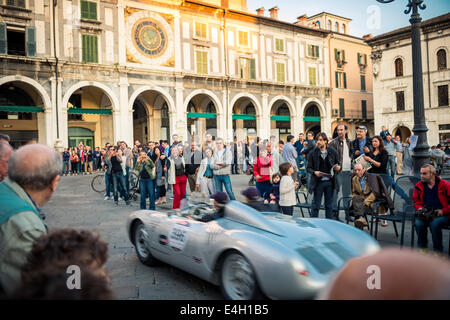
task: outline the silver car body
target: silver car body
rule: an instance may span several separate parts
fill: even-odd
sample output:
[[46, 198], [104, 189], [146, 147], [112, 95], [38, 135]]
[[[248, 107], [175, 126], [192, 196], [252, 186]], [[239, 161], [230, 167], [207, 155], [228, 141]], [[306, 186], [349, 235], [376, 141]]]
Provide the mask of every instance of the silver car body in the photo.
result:
[[266, 296], [272, 299], [306, 299], [313, 298], [319, 290], [325, 287], [337, 271], [351, 258], [373, 254], [380, 249], [376, 240], [361, 230], [334, 220], [314, 218], [298, 218], [275, 213], [261, 213], [246, 205], [236, 201], [231, 201], [226, 205], [224, 217], [207, 223], [198, 221], [169, 212], [142, 210], [134, 212], [128, 218], [127, 229], [131, 241], [134, 245], [133, 228], [135, 222], [142, 221], [148, 233], [147, 247], [155, 258], [219, 286], [221, 258], [229, 252], [238, 251], [249, 261], [254, 270], [259, 287]]

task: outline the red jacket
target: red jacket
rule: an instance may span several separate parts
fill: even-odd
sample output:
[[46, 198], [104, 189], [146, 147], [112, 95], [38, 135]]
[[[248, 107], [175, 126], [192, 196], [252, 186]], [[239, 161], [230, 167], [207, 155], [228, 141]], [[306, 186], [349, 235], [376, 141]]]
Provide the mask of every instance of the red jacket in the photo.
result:
[[273, 162], [271, 154], [267, 154], [266, 158], [261, 158], [259, 155], [256, 159], [254, 166], [254, 177], [261, 176], [261, 178], [256, 180], [259, 182], [270, 181], [270, 169], [272, 165]]
[[[450, 206], [449, 202], [450, 192], [450, 183], [436, 176], [436, 184], [439, 180], [438, 190], [438, 194], [439, 202], [441, 203], [444, 216], [445, 215], [450, 216]], [[415, 187], [413, 193], [413, 199], [416, 210], [421, 209], [424, 205], [424, 201], [423, 197], [424, 193], [424, 185], [421, 180]]]

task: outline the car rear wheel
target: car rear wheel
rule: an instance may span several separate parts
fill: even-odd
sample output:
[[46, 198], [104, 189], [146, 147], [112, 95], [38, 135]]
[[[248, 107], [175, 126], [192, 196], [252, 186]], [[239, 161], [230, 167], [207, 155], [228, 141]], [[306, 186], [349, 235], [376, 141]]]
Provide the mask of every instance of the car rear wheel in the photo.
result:
[[237, 252], [234, 252], [229, 254], [224, 258], [221, 269], [221, 291], [225, 298], [231, 300], [249, 300], [256, 299], [260, 294], [255, 273], [252, 267], [246, 258], [241, 254]]
[[152, 255], [147, 245], [150, 239], [150, 235], [142, 222], [137, 222], [134, 226], [133, 231], [134, 229], [134, 242], [136, 253], [140, 261], [144, 264], [149, 266], [153, 266], [158, 262]]

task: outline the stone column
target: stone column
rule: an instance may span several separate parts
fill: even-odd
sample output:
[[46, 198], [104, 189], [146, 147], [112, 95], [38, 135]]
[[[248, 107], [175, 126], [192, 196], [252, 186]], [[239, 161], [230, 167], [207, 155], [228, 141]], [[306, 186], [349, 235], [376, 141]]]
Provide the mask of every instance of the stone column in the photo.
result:
[[133, 145], [133, 111], [132, 106], [129, 106], [128, 101], [128, 79], [125, 77], [121, 77], [119, 81], [119, 106], [116, 107], [119, 111], [118, 116], [120, 120], [117, 122], [113, 120], [114, 141], [120, 140], [124, 140], [128, 145]]
[[303, 115], [302, 110], [302, 96], [296, 96], [295, 103], [296, 114], [292, 121], [291, 122], [291, 134], [295, 136], [297, 138], [299, 133], [303, 133], [304, 129]]
[[325, 101], [325, 115], [321, 115], [321, 131], [325, 132], [328, 135], [326, 136], [330, 136], [332, 135], [331, 128], [331, 118], [330, 114], [331, 106], [331, 100], [330, 98], [326, 98]]
[[126, 40], [127, 38], [125, 24], [124, 10], [125, 6], [123, 2], [119, 0], [119, 2], [117, 6], [118, 10], [118, 44], [119, 60], [119, 64], [122, 65], [126, 64]]
[[262, 96], [262, 115], [257, 115], [257, 134], [262, 140], [270, 137], [270, 112], [268, 104], [268, 94], [263, 93]]
[[181, 44], [180, 23], [180, 15], [177, 11], [174, 15], [174, 31], [175, 49], [174, 47], [175, 53], [175, 68], [178, 72], [182, 72], [181, 65], [182, 59], [181, 55], [182, 49]]
[[[186, 141], [188, 136], [187, 119], [187, 112], [184, 107], [183, 94], [184, 89], [181, 83], [177, 83], [175, 89], [175, 112], [169, 112], [170, 119], [171, 119], [170, 123], [170, 127], [171, 135], [178, 134], [181, 141]], [[172, 142], [172, 138], [170, 137], [170, 143]]]

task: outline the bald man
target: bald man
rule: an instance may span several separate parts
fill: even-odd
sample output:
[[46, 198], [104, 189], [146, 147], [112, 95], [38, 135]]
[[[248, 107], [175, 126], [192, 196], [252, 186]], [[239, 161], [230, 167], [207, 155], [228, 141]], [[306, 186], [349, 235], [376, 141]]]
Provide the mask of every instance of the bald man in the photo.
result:
[[449, 260], [421, 254], [410, 250], [390, 249], [384, 249], [373, 255], [364, 257], [351, 259], [324, 290], [319, 295], [318, 300], [446, 300], [450, 299], [450, 264]]
[[21, 268], [36, 239], [48, 232], [43, 220], [43, 215], [40, 208], [48, 202], [58, 185], [62, 168], [62, 161], [58, 153], [46, 146], [38, 144], [30, 144], [22, 147], [12, 153], [9, 162], [8, 177], [0, 183], [0, 291], [4, 291], [8, 297], [20, 284]]
[[12, 149], [8, 142], [0, 141], [0, 182], [4, 180], [8, 174], [8, 163], [12, 150]]

